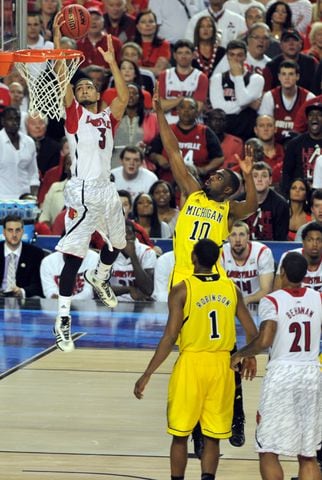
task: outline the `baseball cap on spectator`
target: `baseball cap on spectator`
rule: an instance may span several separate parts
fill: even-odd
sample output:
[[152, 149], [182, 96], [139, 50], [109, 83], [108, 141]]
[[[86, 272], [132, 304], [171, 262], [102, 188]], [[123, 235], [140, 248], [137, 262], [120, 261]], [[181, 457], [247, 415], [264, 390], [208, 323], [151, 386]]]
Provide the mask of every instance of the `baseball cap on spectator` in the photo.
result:
[[281, 37], [281, 41], [285, 41], [289, 39], [289, 38], [293, 38], [297, 40], [302, 40], [302, 36], [301, 35], [297, 30], [293, 28], [290, 28], [283, 31]]
[[103, 11], [102, 6], [101, 6], [98, 4], [91, 3], [91, 5], [87, 8], [89, 13], [94, 13], [103, 16]]
[[310, 111], [315, 110], [317, 110], [322, 111], [322, 103], [316, 102], [314, 103], [309, 105], [305, 108], [305, 112], [306, 116], [308, 115]]

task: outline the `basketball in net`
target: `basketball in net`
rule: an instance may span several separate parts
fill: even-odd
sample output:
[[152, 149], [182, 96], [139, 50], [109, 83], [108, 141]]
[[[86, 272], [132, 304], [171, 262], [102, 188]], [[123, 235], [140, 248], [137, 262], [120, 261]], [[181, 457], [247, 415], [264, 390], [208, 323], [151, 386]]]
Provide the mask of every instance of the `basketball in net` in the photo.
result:
[[67, 87], [80, 64], [84, 59], [83, 52], [75, 50], [54, 49], [52, 50], [20, 50], [14, 53], [14, 61], [16, 68], [25, 80], [28, 86], [29, 94], [29, 114], [33, 117], [47, 117], [58, 120], [64, 115], [64, 99]]
[[63, 35], [77, 40], [85, 36], [89, 30], [90, 22], [90, 14], [86, 8], [81, 5], [76, 4], [72, 4], [63, 8], [61, 12], [63, 16], [65, 23], [63, 23], [60, 29], [62, 34]]

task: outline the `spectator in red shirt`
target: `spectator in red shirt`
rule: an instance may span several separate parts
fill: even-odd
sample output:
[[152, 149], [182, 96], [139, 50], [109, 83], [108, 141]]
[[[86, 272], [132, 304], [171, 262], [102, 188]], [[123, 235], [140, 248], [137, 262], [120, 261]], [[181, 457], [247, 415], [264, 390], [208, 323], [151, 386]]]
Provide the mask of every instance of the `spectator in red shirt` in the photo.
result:
[[[120, 71], [123, 77], [127, 84], [134, 83], [141, 87], [142, 93], [144, 97], [144, 105], [145, 109], [152, 109], [152, 98], [150, 93], [142, 87], [142, 80], [139, 68], [133, 61], [127, 59], [123, 59], [119, 65]], [[117, 96], [116, 90], [113, 77], [111, 77], [110, 82], [107, 89], [103, 92], [102, 96], [102, 100], [108, 105], [110, 105], [112, 100]]]
[[[183, 98], [178, 106], [178, 112], [179, 120], [176, 124], [172, 124], [171, 128], [179, 142], [179, 146], [185, 163], [196, 168], [199, 176], [205, 176], [221, 167], [224, 159], [222, 150], [218, 139], [215, 133], [207, 126], [203, 124], [197, 123], [198, 111], [197, 102], [192, 98]], [[163, 147], [160, 136], [158, 136], [152, 141], [150, 158], [157, 166], [157, 173], [159, 178], [167, 180], [172, 184], [173, 178], [170, 168], [167, 155]]]
[[322, 94], [320, 95], [319, 95], [314, 98], [310, 99], [303, 103], [299, 109], [295, 118], [294, 127], [294, 131], [298, 133], [305, 133], [308, 129], [306, 112], [305, 111], [307, 106], [317, 103], [322, 103]]
[[1, 114], [5, 107], [9, 106], [11, 103], [11, 98], [9, 90], [7, 86], [0, 82], [0, 112]]
[[[85, 56], [85, 60], [82, 64], [82, 68], [93, 64], [107, 68], [108, 66], [97, 48], [100, 47], [105, 51], [107, 46], [107, 35], [104, 29], [104, 22], [103, 11], [99, 6], [95, 5], [88, 8], [90, 15], [90, 27], [87, 35], [79, 40], [77, 43], [77, 48], [83, 52]], [[112, 36], [112, 40], [116, 59], [120, 61], [120, 54], [122, 43], [116, 36]]]
[[126, 4], [126, 0], [105, 0], [105, 8], [106, 12], [104, 15], [104, 23], [106, 32], [113, 35], [117, 37], [124, 43], [133, 40], [136, 30], [135, 17], [126, 13], [127, 6]]
[[147, 9], [148, 7], [149, 1], [147, 0], [126, 0], [127, 12], [130, 14], [135, 16], [140, 12]]
[[283, 148], [281, 144], [275, 142], [275, 131], [276, 133], [275, 121], [273, 117], [269, 115], [259, 115], [256, 120], [256, 125], [254, 129], [256, 136], [261, 142], [263, 146], [264, 154], [264, 161], [271, 167], [272, 171], [272, 182], [274, 186], [278, 186], [281, 180], [283, 163], [285, 154]]
[[241, 158], [243, 158], [244, 150], [244, 146], [243, 142], [239, 137], [226, 133], [226, 114], [223, 109], [216, 108], [208, 112], [206, 119], [206, 124], [214, 131], [218, 138], [220, 142], [224, 157], [224, 162], [220, 168], [227, 168], [235, 170], [239, 170], [238, 160], [236, 160], [236, 154]]
[[151, 10], [146, 10], [139, 13], [136, 19], [136, 34], [134, 40], [137, 43], [142, 47], [143, 53], [141, 61], [141, 65], [151, 70], [157, 78], [160, 73], [168, 67], [171, 56], [170, 44], [167, 40], [161, 39], [158, 35], [158, 28], [156, 16]]

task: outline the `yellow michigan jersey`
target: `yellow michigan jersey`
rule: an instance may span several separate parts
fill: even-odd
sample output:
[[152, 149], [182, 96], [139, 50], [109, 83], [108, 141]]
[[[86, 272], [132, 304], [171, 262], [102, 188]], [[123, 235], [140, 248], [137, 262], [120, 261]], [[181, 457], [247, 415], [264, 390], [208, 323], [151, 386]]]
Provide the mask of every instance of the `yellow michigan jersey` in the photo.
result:
[[[189, 195], [178, 217], [173, 239], [173, 244], [175, 259], [174, 276], [171, 284], [173, 285], [193, 274], [193, 265], [191, 259], [191, 254], [195, 243], [201, 239], [206, 238], [215, 241], [220, 248], [229, 234], [228, 222], [229, 206], [229, 201], [219, 202], [209, 199], [204, 191], [200, 190]], [[217, 262], [217, 267], [221, 275], [226, 275], [219, 262]], [[216, 272], [216, 267], [213, 271]]]
[[184, 280], [187, 290], [187, 294], [184, 309], [184, 322], [181, 329], [178, 343], [180, 351], [203, 352], [212, 352], [225, 351], [230, 352], [233, 348], [236, 341], [235, 320], [235, 315], [237, 303], [237, 297], [236, 288], [232, 280], [225, 277], [219, 277], [215, 274], [210, 275], [200, 274], [195, 274]]

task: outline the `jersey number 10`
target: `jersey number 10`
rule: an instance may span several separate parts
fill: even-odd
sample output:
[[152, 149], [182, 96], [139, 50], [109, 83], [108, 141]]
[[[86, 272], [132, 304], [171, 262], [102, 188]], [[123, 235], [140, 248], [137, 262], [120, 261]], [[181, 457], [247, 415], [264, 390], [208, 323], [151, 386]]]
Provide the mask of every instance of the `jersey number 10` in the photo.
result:
[[193, 226], [193, 230], [189, 238], [190, 240], [197, 241], [204, 238], [208, 238], [208, 235], [210, 230], [211, 224], [207, 222], [194, 221]]

